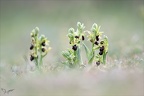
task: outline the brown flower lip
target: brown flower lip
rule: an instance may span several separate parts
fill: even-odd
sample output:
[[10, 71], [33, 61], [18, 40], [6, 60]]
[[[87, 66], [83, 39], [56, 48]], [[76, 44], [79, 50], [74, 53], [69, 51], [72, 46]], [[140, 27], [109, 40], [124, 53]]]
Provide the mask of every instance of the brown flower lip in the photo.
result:
[[85, 39], [83, 35], [82, 38], [83, 41]]
[[101, 51], [100, 50], [99, 55], [102, 55], [103, 53], [103, 51]]
[[96, 36], [96, 40], [99, 41], [99, 36], [100, 35]]
[[104, 46], [102, 46], [101, 48], [100, 46], [100, 51], [103, 51], [104, 50]]
[[100, 65], [100, 61], [96, 62], [96, 63], [98, 67]]
[[31, 55], [30, 58], [31, 62], [32, 61], [34, 60], [34, 56]]
[[98, 45], [99, 43], [96, 41], [94, 44]]
[[77, 50], [77, 46], [75, 45], [71, 48], [75, 51]]
[[45, 52], [45, 48], [42, 48], [42, 52]]
[[75, 38], [79, 38], [79, 36], [75, 36]]
[[30, 49], [31, 51], [34, 47], [34, 45], [31, 44]]
[[40, 44], [43, 46], [47, 45], [45, 43], [45, 41]]

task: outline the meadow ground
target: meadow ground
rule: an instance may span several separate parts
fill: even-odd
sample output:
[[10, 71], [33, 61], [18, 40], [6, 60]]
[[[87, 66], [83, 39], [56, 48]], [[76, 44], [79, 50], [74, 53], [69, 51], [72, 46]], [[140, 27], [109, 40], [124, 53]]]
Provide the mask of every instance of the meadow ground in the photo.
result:
[[[106, 1], [105, 0], [99, 1], [100, 0], [94, 1], [52, 1], [17, 1], [1, 0], [0, 3], [0, 89], [0, 96], [144, 96], [144, 41], [144, 1], [140, 0], [134, 0], [116, 1], [112, 0]], [[86, 31], [90, 29], [93, 23], [96, 23], [101, 26], [101, 30], [108, 36], [109, 40], [109, 51], [107, 57], [107, 61], [106, 65], [101, 65], [97, 67], [94, 62], [92, 65], [88, 65], [84, 55], [86, 55], [82, 52], [86, 68], [74, 69], [67, 68], [60, 62], [65, 60], [60, 53], [70, 47], [69, 45], [68, 39], [66, 36], [70, 27], [76, 28], [76, 23], [79, 21], [84, 23], [86, 27]], [[49, 53], [44, 59], [44, 64], [43, 73], [39, 73], [34, 69], [34, 65], [29, 59], [30, 33], [32, 29], [36, 27], [37, 25], [40, 29], [40, 34], [45, 34], [50, 41], [50, 45], [52, 49]], [[89, 46], [89, 42], [85, 40], [85, 41]]]

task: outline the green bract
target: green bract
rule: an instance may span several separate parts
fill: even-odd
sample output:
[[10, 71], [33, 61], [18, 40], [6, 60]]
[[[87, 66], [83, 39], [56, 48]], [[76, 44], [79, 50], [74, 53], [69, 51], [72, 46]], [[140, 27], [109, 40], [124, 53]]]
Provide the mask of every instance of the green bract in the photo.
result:
[[41, 67], [43, 63], [42, 60], [47, 54], [50, 50], [52, 48], [47, 46], [49, 46], [49, 42], [47, 38], [43, 35], [39, 36], [39, 28], [37, 27], [34, 29], [33, 29], [30, 35], [31, 35], [31, 41], [32, 39], [30, 49], [31, 50], [30, 59], [32, 61], [34, 61], [38, 69], [40, 68], [40, 65]]

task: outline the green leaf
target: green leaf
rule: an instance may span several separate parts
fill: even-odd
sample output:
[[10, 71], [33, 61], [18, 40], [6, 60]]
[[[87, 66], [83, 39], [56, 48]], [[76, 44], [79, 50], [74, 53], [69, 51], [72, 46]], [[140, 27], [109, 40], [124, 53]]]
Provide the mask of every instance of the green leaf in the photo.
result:
[[99, 46], [95, 46], [94, 45], [93, 50], [97, 50], [101, 47]]
[[80, 52], [80, 48], [78, 48], [77, 51], [77, 62], [80, 63], [81, 59]]
[[95, 56], [93, 55], [96, 55], [92, 52], [91, 52], [89, 57], [90, 57], [88, 61], [88, 62], [90, 65], [93, 61]]
[[87, 58], [89, 58], [90, 52], [89, 48], [82, 42], [83, 45], [86, 53]]
[[104, 37], [105, 48], [105, 52], [109, 51], [108, 50], [108, 46], [109, 46], [108, 42], [108, 38], [109, 37], [105, 36]]
[[107, 52], [103, 54], [103, 63], [106, 64], [106, 58]]
[[64, 58], [68, 59], [69, 57], [69, 52], [67, 51], [63, 51], [62, 54], [64, 57]]

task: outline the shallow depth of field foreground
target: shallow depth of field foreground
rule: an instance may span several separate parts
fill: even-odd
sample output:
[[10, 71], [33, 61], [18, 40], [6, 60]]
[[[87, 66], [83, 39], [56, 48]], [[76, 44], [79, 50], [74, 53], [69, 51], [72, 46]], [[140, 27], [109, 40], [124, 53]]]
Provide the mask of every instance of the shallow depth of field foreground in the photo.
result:
[[[66, 0], [58, 1], [32, 0], [28, 1], [8, 0], [0, 0], [0, 96], [144, 96], [144, 28], [144, 0], [124, 0], [120, 1], [108, 0], [98, 0], [80, 1], [82, 0], [74, 1], [64, 1]], [[66, 50], [71, 47], [69, 40], [67, 36], [69, 28], [77, 29], [77, 22], [84, 23], [85, 30], [90, 30], [93, 24], [95, 23], [102, 27], [99, 30], [105, 33], [102, 33], [108, 37], [109, 48], [106, 60], [106, 64], [101, 64], [97, 66], [96, 62], [92, 62], [92, 64], [88, 64], [88, 60], [86, 56], [84, 47], [81, 48], [81, 54], [83, 61], [84, 66], [82, 65], [79, 67], [70, 67], [66, 64], [62, 63], [67, 60], [62, 56], [62, 52]], [[39, 34], [44, 34], [50, 42], [49, 41], [49, 45], [52, 49], [48, 53], [43, 59], [43, 65], [40, 72], [34, 62], [30, 60], [30, 56], [31, 52], [30, 48], [31, 44], [31, 35], [30, 37], [31, 30], [36, 27], [40, 28]], [[91, 44], [86, 35], [84, 42], [91, 49]]]

